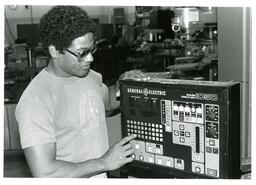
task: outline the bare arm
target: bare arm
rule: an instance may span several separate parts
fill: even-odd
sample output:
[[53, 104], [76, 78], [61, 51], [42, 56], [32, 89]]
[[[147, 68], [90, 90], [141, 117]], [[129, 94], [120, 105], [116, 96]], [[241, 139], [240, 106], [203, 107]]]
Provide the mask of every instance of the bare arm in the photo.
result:
[[133, 152], [132, 145], [128, 142], [134, 138], [134, 136], [128, 136], [112, 147], [100, 158], [89, 160], [84, 162], [76, 163], [69, 162], [58, 160], [56, 160], [56, 144], [54, 143], [47, 144], [34, 146], [24, 149], [24, 151], [27, 161], [32, 173], [36, 177], [89, 177], [105, 171], [117, 169], [123, 165], [133, 160], [131, 156], [130, 156]]

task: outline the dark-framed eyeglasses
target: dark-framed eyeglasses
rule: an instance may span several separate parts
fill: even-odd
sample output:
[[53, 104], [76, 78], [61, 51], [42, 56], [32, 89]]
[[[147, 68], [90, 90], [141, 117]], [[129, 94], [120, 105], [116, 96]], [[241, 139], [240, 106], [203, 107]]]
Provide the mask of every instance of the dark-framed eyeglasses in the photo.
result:
[[79, 63], [80, 62], [81, 62], [83, 58], [87, 56], [89, 53], [94, 54], [96, 52], [97, 48], [97, 46], [98, 42], [96, 40], [89, 48], [85, 48], [81, 53], [77, 53], [76, 55], [76, 53], [71, 51], [72, 50], [66, 49], [67, 53], [68, 52], [76, 57], [77, 57]]

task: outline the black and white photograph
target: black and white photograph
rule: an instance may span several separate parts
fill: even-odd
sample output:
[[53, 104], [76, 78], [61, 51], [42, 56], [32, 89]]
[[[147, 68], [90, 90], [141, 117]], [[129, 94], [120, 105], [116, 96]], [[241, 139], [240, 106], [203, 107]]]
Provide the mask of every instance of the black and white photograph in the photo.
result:
[[237, 0], [232, 4], [210, 4], [191, 1], [187, 3], [169, 2], [133, 2], [107, 4], [103, 1], [93, 3], [84, 1], [64, 3], [60, 2], [45, 4], [33, 1], [21, 3], [6, 1], [2, 4], [4, 35], [3, 46], [4, 52], [2, 65], [3, 79], [3, 119], [1, 140], [3, 144], [2, 153], [2, 180], [38, 178], [72, 178], [137, 179], [163, 179], [170, 183], [172, 179], [229, 179], [252, 180], [252, 98], [252, 81], [253, 9], [252, 4], [239, 4]]

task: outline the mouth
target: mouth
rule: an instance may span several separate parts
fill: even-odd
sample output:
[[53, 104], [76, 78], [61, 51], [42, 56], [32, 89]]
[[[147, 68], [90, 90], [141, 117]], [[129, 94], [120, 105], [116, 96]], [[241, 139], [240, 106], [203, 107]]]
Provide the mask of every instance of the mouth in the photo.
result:
[[90, 64], [88, 64], [80, 67], [83, 69], [89, 69], [90, 68]]

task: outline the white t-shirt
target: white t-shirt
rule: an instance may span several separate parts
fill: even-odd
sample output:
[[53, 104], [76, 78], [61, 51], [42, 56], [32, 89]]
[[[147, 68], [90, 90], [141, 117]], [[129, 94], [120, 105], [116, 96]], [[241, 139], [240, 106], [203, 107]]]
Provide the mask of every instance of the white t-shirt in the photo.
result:
[[104, 104], [107, 100], [108, 93], [106, 87], [102, 82], [102, 76], [91, 69], [89, 73], [86, 77], [82, 78], [77, 77], [63, 78], [57, 77], [43, 69], [32, 81], [22, 95], [16, 109], [15, 115], [18, 122], [22, 148], [26, 148], [31, 146], [56, 142], [56, 159], [59, 160], [74, 162], [80, 162], [100, 157], [107, 151], [109, 147]]

